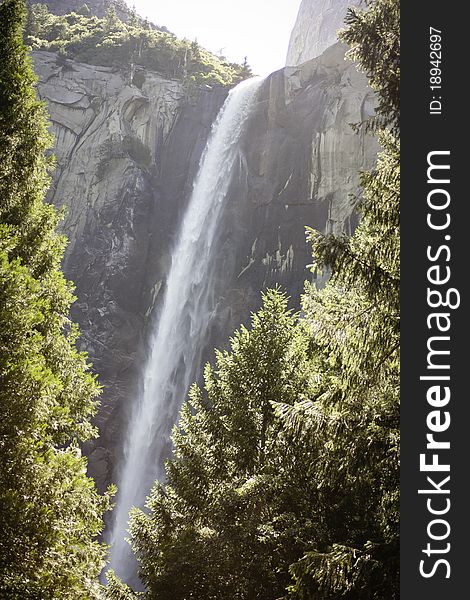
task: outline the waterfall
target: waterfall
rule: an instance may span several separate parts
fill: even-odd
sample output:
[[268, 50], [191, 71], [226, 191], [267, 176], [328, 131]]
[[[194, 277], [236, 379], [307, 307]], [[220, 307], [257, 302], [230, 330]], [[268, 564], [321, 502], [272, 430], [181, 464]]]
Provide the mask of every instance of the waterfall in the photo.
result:
[[215, 259], [214, 252], [218, 226], [234, 167], [239, 157], [239, 140], [261, 81], [255, 78], [241, 83], [231, 91], [214, 124], [200, 164], [189, 203], [181, 224], [177, 241], [174, 248], [161, 312], [150, 340], [149, 353], [144, 371], [142, 391], [133, 408], [125, 442], [125, 456], [119, 480], [119, 487], [110, 542], [111, 550], [110, 566], [125, 581], [130, 581], [135, 575], [136, 567], [128, 544], [125, 540], [129, 511], [132, 506], [142, 506], [155, 479], [164, 476], [162, 461], [169, 444], [169, 433], [194, 376], [194, 366], [199, 360], [216, 302], [214, 297]]

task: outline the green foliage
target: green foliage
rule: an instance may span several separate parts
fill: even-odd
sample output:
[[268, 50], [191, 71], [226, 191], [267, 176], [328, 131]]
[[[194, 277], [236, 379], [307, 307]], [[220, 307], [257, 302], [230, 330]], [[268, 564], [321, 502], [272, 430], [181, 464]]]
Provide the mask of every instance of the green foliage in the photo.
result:
[[369, 3], [365, 11], [356, 7], [350, 8], [346, 19], [347, 29], [341, 32], [340, 38], [351, 46], [348, 54], [349, 58], [358, 62], [359, 68], [367, 74], [371, 87], [379, 93], [379, 103], [374, 126], [390, 125], [394, 133], [398, 133], [400, 116], [400, 32], [399, 28], [400, 12], [400, 4], [395, 0], [377, 0]]
[[308, 395], [311, 371], [307, 368], [309, 339], [303, 326], [286, 308], [287, 299], [279, 292], [267, 292], [260, 312], [253, 316], [251, 330], [242, 327], [232, 338], [230, 352], [218, 352], [215, 366], [206, 366], [204, 391], [193, 386], [188, 403], [182, 409], [179, 426], [173, 433], [175, 457], [167, 463], [167, 485], [156, 484], [148, 500], [149, 514], [135, 509], [131, 527], [134, 548], [141, 565], [141, 576], [148, 590], [145, 597], [176, 600], [185, 598], [212, 599], [260, 598], [273, 600], [282, 595], [289, 580], [288, 565], [307, 548], [305, 541], [312, 532], [312, 524], [298, 517], [305, 499], [297, 490], [308, 486], [305, 476], [309, 469], [296, 445], [289, 442], [274, 418], [272, 403], [282, 398], [293, 403], [299, 396]]
[[[367, 73], [378, 94], [382, 127], [378, 133], [382, 148], [375, 170], [361, 174], [363, 194], [356, 206], [362, 218], [353, 238], [326, 236], [310, 231], [316, 269], [331, 268], [331, 278], [325, 289], [319, 291], [307, 284], [303, 307], [316, 351], [324, 359], [324, 378], [313, 398], [292, 407], [278, 403], [277, 413], [292, 434], [315, 445], [322, 439], [325, 451], [317, 467], [323, 492], [329, 495], [323, 502], [325, 509], [334, 500], [335, 519], [338, 524], [349, 523], [343, 533], [336, 532], [327, 546], [317, 547], [290, 568], [295, 582], [290, 588], [290, 598], [309, 598], [394, 599], [399, 597], [398, 571], [399, 559], [399, 338], [400, 309], [399, 298], [399, 220], [400, 210], [398, 117], [399, 9], [397, 0], [377, 0], [366, 13], [352, 12], [349, 19], [350, 28], [343, 33], [343, 38], [356, 44], [351, 55]], [[347, 490], [346, 504], [337, 504], [342, 490]]]
[[49, 13], [46, 5], [36, 4], [31, 7], [28, 22], [26, 42], [35, 50], [63, 51], [67, 57], [86, 63], [120, 68], [133, 64], [142, 66], [155, 71], [167, 77], [183, 80], [189, 84], [207, 84], [232, 85], [252, 75], [247, 64], [243, 65], [233, 64], [219, 58], [205, 50], [196, 43], [180, 39], [163, 29], [151, 28], [132, 14], [127, 23], [118, 18], [115, 8], [111, 6], [104, 18], [73, 13], [60, 16]]
[[106, 588], [106, 600], [137, 600], [142, 597], [142, 594], [134, 592], [125, 584], [120, 581], [115, 574], [114, 571], [111, 570], [106, 573], [106, 578], [108, 584]]
[[[326, 290], [319, 294], [312, 287], [308, 288], [304, 304], [310, 312], [327, 310], [331, 315], [321, 337], [330, 346], [343, 355], [341, 363], [349, 376], [363, 383], [367, 381], [368, 373], [373, 372], [379, 378], [382, 364], [395, 354], [399, 344], [399, 255], [400, 249], [399, 212], [399, 142], [390, 132], [384, 131], [378, 136], [384, 148], [379, 154], [375, 171], [361, 174], [363, 196], [357, 207], [363, 219], [352, 238], [323, 235], [310, 230], [310, 238], [313, 243], [316, 269], [327, 266], [332, 269], [331, 281]], [[343, 336], [349, 337], [349, 331], [354, 337], [354, 341], [344, 345]], [[341, 337], [333, 335], [334, 330], [341, 324]]]
[[[373, 597], [368, 590], [374, 585], [373, 578], [380, 580], [381, 566], [379, 562], [373, 560], [369, 554], [337, 544], [333, 544], [328, 553], [314, 552], [309, 552], [297, 563], [291, 567], [291, 572], [297, 582], [290, 587], [291, 596], [303, 600], [314, 598], [342, 598]], [[364, 570], [367, 574], [367, 578], [361, 581]], [[375, 596], [379, 599], [385, 596]]]
[[48, 170], [53, 162], [45, 155], [51, 144], [44, 107], [36, 98], [31, 62], [22, 40], [22, 28], [25, 15], [24, 2], [20, 0], [4, 0], [0, 5], [0, 199], [0, 408], [2, 415], [0, 426], [0, 530], [0, 596], [6, 599], [87, 599], [99, 597], [98, 575], [104, 563], [105, 549], [95, 538], [102, 531], [102, 514], [109, 508], [110, 494], [100, 497], [86, 474], [86, 460], [80, 455], [79, 443], [97, 434], [89, 422], [96, 409], [97, 383], [89, 371], [85, 356], [76, 350], [77, 329], [67, 318], [73, 298], [72, 286], [65, 280], [59, 266], [66, 240], [55, 232], [59, 216], [53, 207], [43, 203], [49, 181]]

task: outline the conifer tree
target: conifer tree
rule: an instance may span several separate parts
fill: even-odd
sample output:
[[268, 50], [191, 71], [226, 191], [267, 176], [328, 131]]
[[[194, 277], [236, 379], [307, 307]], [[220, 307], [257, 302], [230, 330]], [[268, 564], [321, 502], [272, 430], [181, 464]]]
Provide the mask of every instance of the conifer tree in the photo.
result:
[[86, 476], [86, 461], [80, 454], [79, 443], [95, 435], [90, 419], [96, 410], [99, 387], [89, 371], [85, 356], [76, 350], [77, 329], [67, 317], [73, 298], [73, 287], [65, 280], [60, 265], [66, 239], [56, 233], [59, 216], [56, 210], [44, 201], [52, 160], [48, 154], [51, 144], [45, 108], [37, 99], [32, 64], [22, 38], [26, 11], [23, 0], [3, 0], [0, 4], [0, 176], [0, 410], [2, 415], [0, 432], [0, 597], [7, 599], [87, 599], [99, 597], [98, 575], [104, 563], [105, 549], [95, 538], [102, 531], [102, 515], [109, 506], [109, 495], [99, 496], [91, 479]]
[[[255, 599], [274, 600], [282, 595], [289, 581], [288, 565], [302, 555], [311, 529], [309, 520], [298, 518], [305, 498], [299, 491], [307, 477], [309, 468], [299, 446], [286, 439], [275, 420], [272, 403], [280, 398], [291, 402], [309, 392], [310, 372], [306, 365], [309, 341], [303, 327], [287, 309], [287, 298], [275, 291], [267, 293], [260, 311], [253, 316], [251, 329], [241, 328], [232, 338], [230, 351], [217, 353], [215, 366], [206, 366], [204, 390], [194, 386], [182, 410], [179, 425], [173, 432], [175, 455], [167, 464], [167, 484], [155, 484], [148, 501], [149, 515], [142, 511], [134, 511], [131, 527], [134, 548], [141, 565], [141, 576], [147, 591], [145, 597], [162, 600], [205, 599]], [[286, 471], [284, 463], [287, 454], [292, 466]]]
[[110, 31], [114, 28], [113, 27], [117, 25], [119, 21], [117, 14], [115, 5], [114, 4], [110, 4], [110, 5], [107, 9], [105, 16], [105, 29], [106, 31]]
[[319, 463], [317, 476], [323, 490], [330, 498], [323, 501], [325, 518], [329, 512], [339, 526], [352, 522], [343, 531], [331, 529], [329, 540], [312, 539], [312, 550], [290, 568], [295, 581], [290, 588], [290, 597], [302, 599], [333, 598], [370, 599], [391, 600], [399, 597], [399, 329], [400, 322], [399, 231], [400, 216], [399, 157], [399, 0], [377, 0], [364, 12], [352, 8], [348, 18], [349, 27], [341, 36], [352, 45], [350, 55], [367, 74], [378, 97], [378, 119], [372, 124], [382, 146], [375, 169], [361, 174], [362, 196], [355, 204], [362, 220], [352, 238], [327, 236], [311, 231], [315, 268], [331, 268], [330, 281], [322, 291], [308, 284], [302, 306], [318, 353], [323, 356], [331, 371], [312, 398], [291, 407], [278, 405], [277, 410], [287, 429], [302, 439], [307, 446], [322, 443], [327, 450]]

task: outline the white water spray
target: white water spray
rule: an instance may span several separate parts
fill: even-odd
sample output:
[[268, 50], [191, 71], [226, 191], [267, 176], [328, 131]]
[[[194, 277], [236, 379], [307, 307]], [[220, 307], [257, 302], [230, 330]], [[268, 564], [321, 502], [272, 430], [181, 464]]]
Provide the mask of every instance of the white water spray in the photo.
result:
[[111, 549], [111, 566], [125, 582], [135, 578], [136, 567], [128, 544], [125, 540], [130, 507], [142, 505], [155, 479], [162, 476], [162, 458], [168, 446], [168, 435], [194, 376], [194, 369], [205, 343], [205, 337], [215, 306], [213, 295], [215, 271], [214, 264], [214, 249], [220, 216], [230, 183], [234, 165], [239, 158], [239, 140], [260, 84], [261, 79], [252, 79], [242, 83], [232, 90], [218, 116], [200, 163], [199, 171], [194, 183], [192, 195], [181, 225], [177, 243], [172, 254], [172, 262], [167, 281], [166, 293], [158, 322], [150, 341], [150, 351], [145, 369], [141, 396], [136, 403], [129, 425], [125, 445], [125, 457], [121, 475], [110, 543]]

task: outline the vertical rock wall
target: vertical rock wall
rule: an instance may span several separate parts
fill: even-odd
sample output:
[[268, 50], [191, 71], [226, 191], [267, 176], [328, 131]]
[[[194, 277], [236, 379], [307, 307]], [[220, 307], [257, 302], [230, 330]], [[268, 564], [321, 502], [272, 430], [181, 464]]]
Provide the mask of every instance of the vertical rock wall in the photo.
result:
[[[57, 143], [57, 167], [49, 200], [68, 209], [63, 227], [70, 240], [65, 263], [66, 275], [76, 283], [78, 299], [73, 314], [82, 329], [81, 345], [87, 350], [104, 387], [98, 423], [102, 432], [99, 442], [89, 448], [91, 472], [101, 487], [113, 478], [113, 469], [119, 460], [126, 406], [133, 401], [146, 349], [146, 337], [161, 300], [175, 236], [210, 129], [228, 91], [224, 88], [205, 88], [189, 95], [182, 85], [147, 71], [136, 72], [89, 66], [71, 61], [61, 66], [53, 53], [35, 53], [40, 95], [47, 100]], [[308, 225], [324, 231], [350, 231], [352, 225], [349, 195], [358, 191], [358, 170], [372, 166], [377, 148], [371, 138], [355, 135], [349, 125], [373, 114], [374, 98], [364, 79], [344, 57], [344, 46], [337, 44], [313, 61], [272, 74], [264, 83], [240, 150], [218, 237], [217, 291], [218, 306], [203, 357], [211, 359], [213, 346], [223, 346], [234, 328], [249, 319], [249, 313], [260, 305], [260, 290], [280, 283], [292, 296], [293, 305], [297, 305], [311, 259], [304, 228]]]
[[364, 0], [302, 0], [296, 22], [291, 35], [286, 62], [286, 66], [296, 66], [321, 55], [325, 50], [337, 42], [337, 31], [343, 27], [348, 7], [364, 5]]

